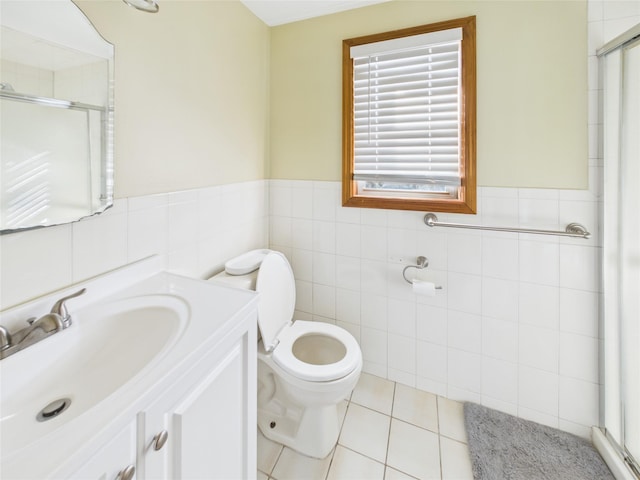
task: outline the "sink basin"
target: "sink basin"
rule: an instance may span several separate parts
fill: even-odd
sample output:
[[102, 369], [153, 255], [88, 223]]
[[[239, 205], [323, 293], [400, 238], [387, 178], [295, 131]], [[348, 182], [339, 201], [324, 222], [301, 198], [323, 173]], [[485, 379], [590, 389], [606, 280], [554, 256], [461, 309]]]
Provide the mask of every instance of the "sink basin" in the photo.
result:
[[[167, 294], [139, 295], [138, 296], [96, 304], [72, 313], [73, 322], [72, 326], [0, 362], [0, 433], [3, 456], [13, 454], [84, 413], [141, 375], [159, 360], [180, 338], [189, 322], [190, 314], [189, 306], [181, 297]], [[37, 416], [45, 406], [59, 399], [66, 399], [65, 408], [58, 415], [47, 412], [44, 419], [37, 420]]]

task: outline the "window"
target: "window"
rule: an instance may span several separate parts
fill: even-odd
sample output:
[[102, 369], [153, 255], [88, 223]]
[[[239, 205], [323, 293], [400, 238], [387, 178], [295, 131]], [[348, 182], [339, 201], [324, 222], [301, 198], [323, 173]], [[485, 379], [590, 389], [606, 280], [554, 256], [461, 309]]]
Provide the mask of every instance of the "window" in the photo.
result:
[[475, 16], [351, 39], [343, 40], [343, 202], [344, 206], [467, 213], [475, 213], [476, 203], [475, 156], [476, 77], [475, 66]]

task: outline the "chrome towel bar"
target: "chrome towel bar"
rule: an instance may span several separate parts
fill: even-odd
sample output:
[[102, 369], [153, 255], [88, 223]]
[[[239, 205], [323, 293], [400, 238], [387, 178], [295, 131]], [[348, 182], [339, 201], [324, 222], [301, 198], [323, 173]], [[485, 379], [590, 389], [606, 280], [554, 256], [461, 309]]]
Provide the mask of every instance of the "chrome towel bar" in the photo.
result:
[[430, 227], [445, 227], [482, 230], [521, 233], [547, 235], [553, 235], [569, 237], [588, 238], [591, 234], [584, 226], [578, 223], [571, 223], [567, 225], [565, 231], [561, 231], [521, 228], [497, 227], [444, 222], [439, 222], [436, 215], [432, 213], [427, 213], [424, 218], [424, 223]]

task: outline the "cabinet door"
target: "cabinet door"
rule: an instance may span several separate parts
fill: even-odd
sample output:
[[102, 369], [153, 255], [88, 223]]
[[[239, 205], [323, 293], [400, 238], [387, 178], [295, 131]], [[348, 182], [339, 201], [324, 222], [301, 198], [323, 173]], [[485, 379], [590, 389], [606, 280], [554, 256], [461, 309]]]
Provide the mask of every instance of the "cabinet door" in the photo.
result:
[[190, 393], [175, 409], [172, 415], [172, 424], [175, 440], [173, 447], [174, 463], [174, 478], [189, 479], [203, 478], [212, 479], [216, 478], [229, 480], [249, 478], [245, 470], [247, 446], [246, 408], [247, 408], [245, 368], [241, 345], [237, 345], [216, 367], [199, 386]]
[[[159, 480], [221, 479], [228, 480], [254, 478], [256, 473], [256, 361], [255, 331], [251, 330], [240, 337], [224, 352], [212, 352], [209, 359], [199, 363], [157, 401], [137, 418], [141, 445], [138, 446], [138, 464], [141, 478]], [[160, 450], [155, 450], [155, 435], [164, 430], [168, 431], [168, 440]]]
[[116, 480], [123, 471], [127, 468], [133, 468], [135, 473], [136, 451], [136, 429], [135, 422], [132, 422], [96, 454], [91, 458], [77, 471], [71, 477], [72, 479], [83, 480]]

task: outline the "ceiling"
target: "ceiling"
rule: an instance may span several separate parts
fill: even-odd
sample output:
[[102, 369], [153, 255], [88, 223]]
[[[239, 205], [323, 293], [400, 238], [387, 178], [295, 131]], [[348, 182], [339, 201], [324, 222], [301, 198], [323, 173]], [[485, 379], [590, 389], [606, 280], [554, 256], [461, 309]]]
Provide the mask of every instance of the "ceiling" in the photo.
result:
[[268, 26], [275, 26], [315, 17], [389, 1], [390, 0], [242, 0], [242, 3], [249, 9]]

